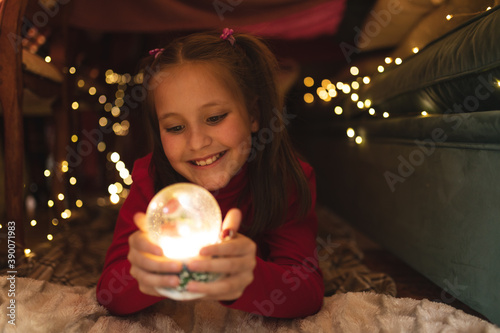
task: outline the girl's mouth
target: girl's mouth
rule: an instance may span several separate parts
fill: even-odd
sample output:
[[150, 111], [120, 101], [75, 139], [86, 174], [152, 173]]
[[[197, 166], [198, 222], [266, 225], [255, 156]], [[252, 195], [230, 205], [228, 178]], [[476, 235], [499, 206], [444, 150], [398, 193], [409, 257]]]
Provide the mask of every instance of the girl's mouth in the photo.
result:
[[194, 160], [188, 161], [192, 164], [198, 166], [205, 166], [213, 164], [215, 162], [223, 156], [228, 151], [224, 151], [210, 157], [206, 159], [200, 160]]

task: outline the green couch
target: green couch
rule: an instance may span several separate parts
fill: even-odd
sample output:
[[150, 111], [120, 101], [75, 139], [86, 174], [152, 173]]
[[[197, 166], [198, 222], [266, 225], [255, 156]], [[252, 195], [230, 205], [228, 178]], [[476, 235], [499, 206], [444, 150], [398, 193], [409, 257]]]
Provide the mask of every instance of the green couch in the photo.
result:
[[[318, 122], [311, 131], [311, 144], [329, 149], [318, 154], [311, 151], [306, 156], [315, 167], [318, 179], [318, 192], [323, 194], [322, 199], [340, 215], [430, 279], [445, 291], [484, 315], [495, 324], [500, 325], [500, 85], [500, 9], [496, 7], [468, 22], [430, 44], [420, 52], [372, 79], [372, 83], [359, 93], [362, 99], [370, 98], [376, 113], [373, 117], [363, 110], [346, 106], [348, 116], [342, 121]], [[345, 135], [348, 126], [364, 139], [360, 145]], [[451, 298], [444, 293], [440, 301], [449, 302]], [[380, 115], [387, 111], [391, 116], [386, 119]], [[420, 115], [425, 110], [428, 115]]]

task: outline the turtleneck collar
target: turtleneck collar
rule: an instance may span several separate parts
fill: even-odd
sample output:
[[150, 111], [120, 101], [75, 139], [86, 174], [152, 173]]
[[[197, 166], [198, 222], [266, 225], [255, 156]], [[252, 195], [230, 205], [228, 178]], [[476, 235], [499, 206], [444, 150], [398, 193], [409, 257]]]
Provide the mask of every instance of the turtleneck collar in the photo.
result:
[[247, 177], [248, 167], [246, 162], [242, 167], [230, 180], [226, 186], [220, 189], [211, 192], [218, 202], [219, 201], [224, 200], [230, 198], [237, 198], [241, 192], [247, 185], [248, 181]]

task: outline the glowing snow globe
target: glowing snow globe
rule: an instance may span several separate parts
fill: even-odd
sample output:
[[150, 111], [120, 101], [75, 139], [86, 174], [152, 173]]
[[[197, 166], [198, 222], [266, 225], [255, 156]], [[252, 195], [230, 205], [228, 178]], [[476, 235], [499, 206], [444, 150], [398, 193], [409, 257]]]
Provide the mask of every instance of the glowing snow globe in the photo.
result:
[[[153, 241], [161, 247], [165, 256], [171, 259], [181, 260], [185, 263], [192, 258], [199, 257], [199, 252], [201, 248], [218, 242], [222, 218], [220, 208], [217, 202], [210, 192], [202, 187], [191, 183], [178, 183], [166, 187], [157, 193], [150, 202], [146, 211], [148, 233]], [[170, 288], [158, 287], [157, 291], [164, 296], [177, 300], [190, 300], [202, 297], [205, 294], [186, 292], [186, 285], [191, 281], [211, 282], [219, 278], [221, 274], [202, 272], [190, 272], [184, 264], [183, 269], [179, 274], [180, 282], [178, 288]]]

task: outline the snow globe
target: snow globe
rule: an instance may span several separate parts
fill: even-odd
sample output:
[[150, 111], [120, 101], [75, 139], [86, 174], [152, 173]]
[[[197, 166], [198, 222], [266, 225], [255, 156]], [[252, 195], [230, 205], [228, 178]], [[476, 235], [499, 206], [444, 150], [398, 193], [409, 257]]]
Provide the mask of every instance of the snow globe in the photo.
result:
[[[157, 193], [149, 203], [146, 214], [147, 218], [147, 229], [151, 239], [162, 248], [164, 255], [171, 259], [179, 260], [185, 263], [190, 259], [198, 257], [201, 248], [218, 242], [222, 219], [220, 208], [216, 200], [209, 191], [198, 185], [190, 183], [178, 183], [166, 187]], [[179, 274], [180, 282], [178, 288], [170, 288], [158, 287], [157, 291], [162, 295], [177, 300], [190, 300], [203, 297], [202, 293], [191, 293], [186, 290], [186, 285], [191, 281], [211, 282], [219, 278], [221, 274], [205, 272], [191, 272], [184, 263], [183, 268]]]

